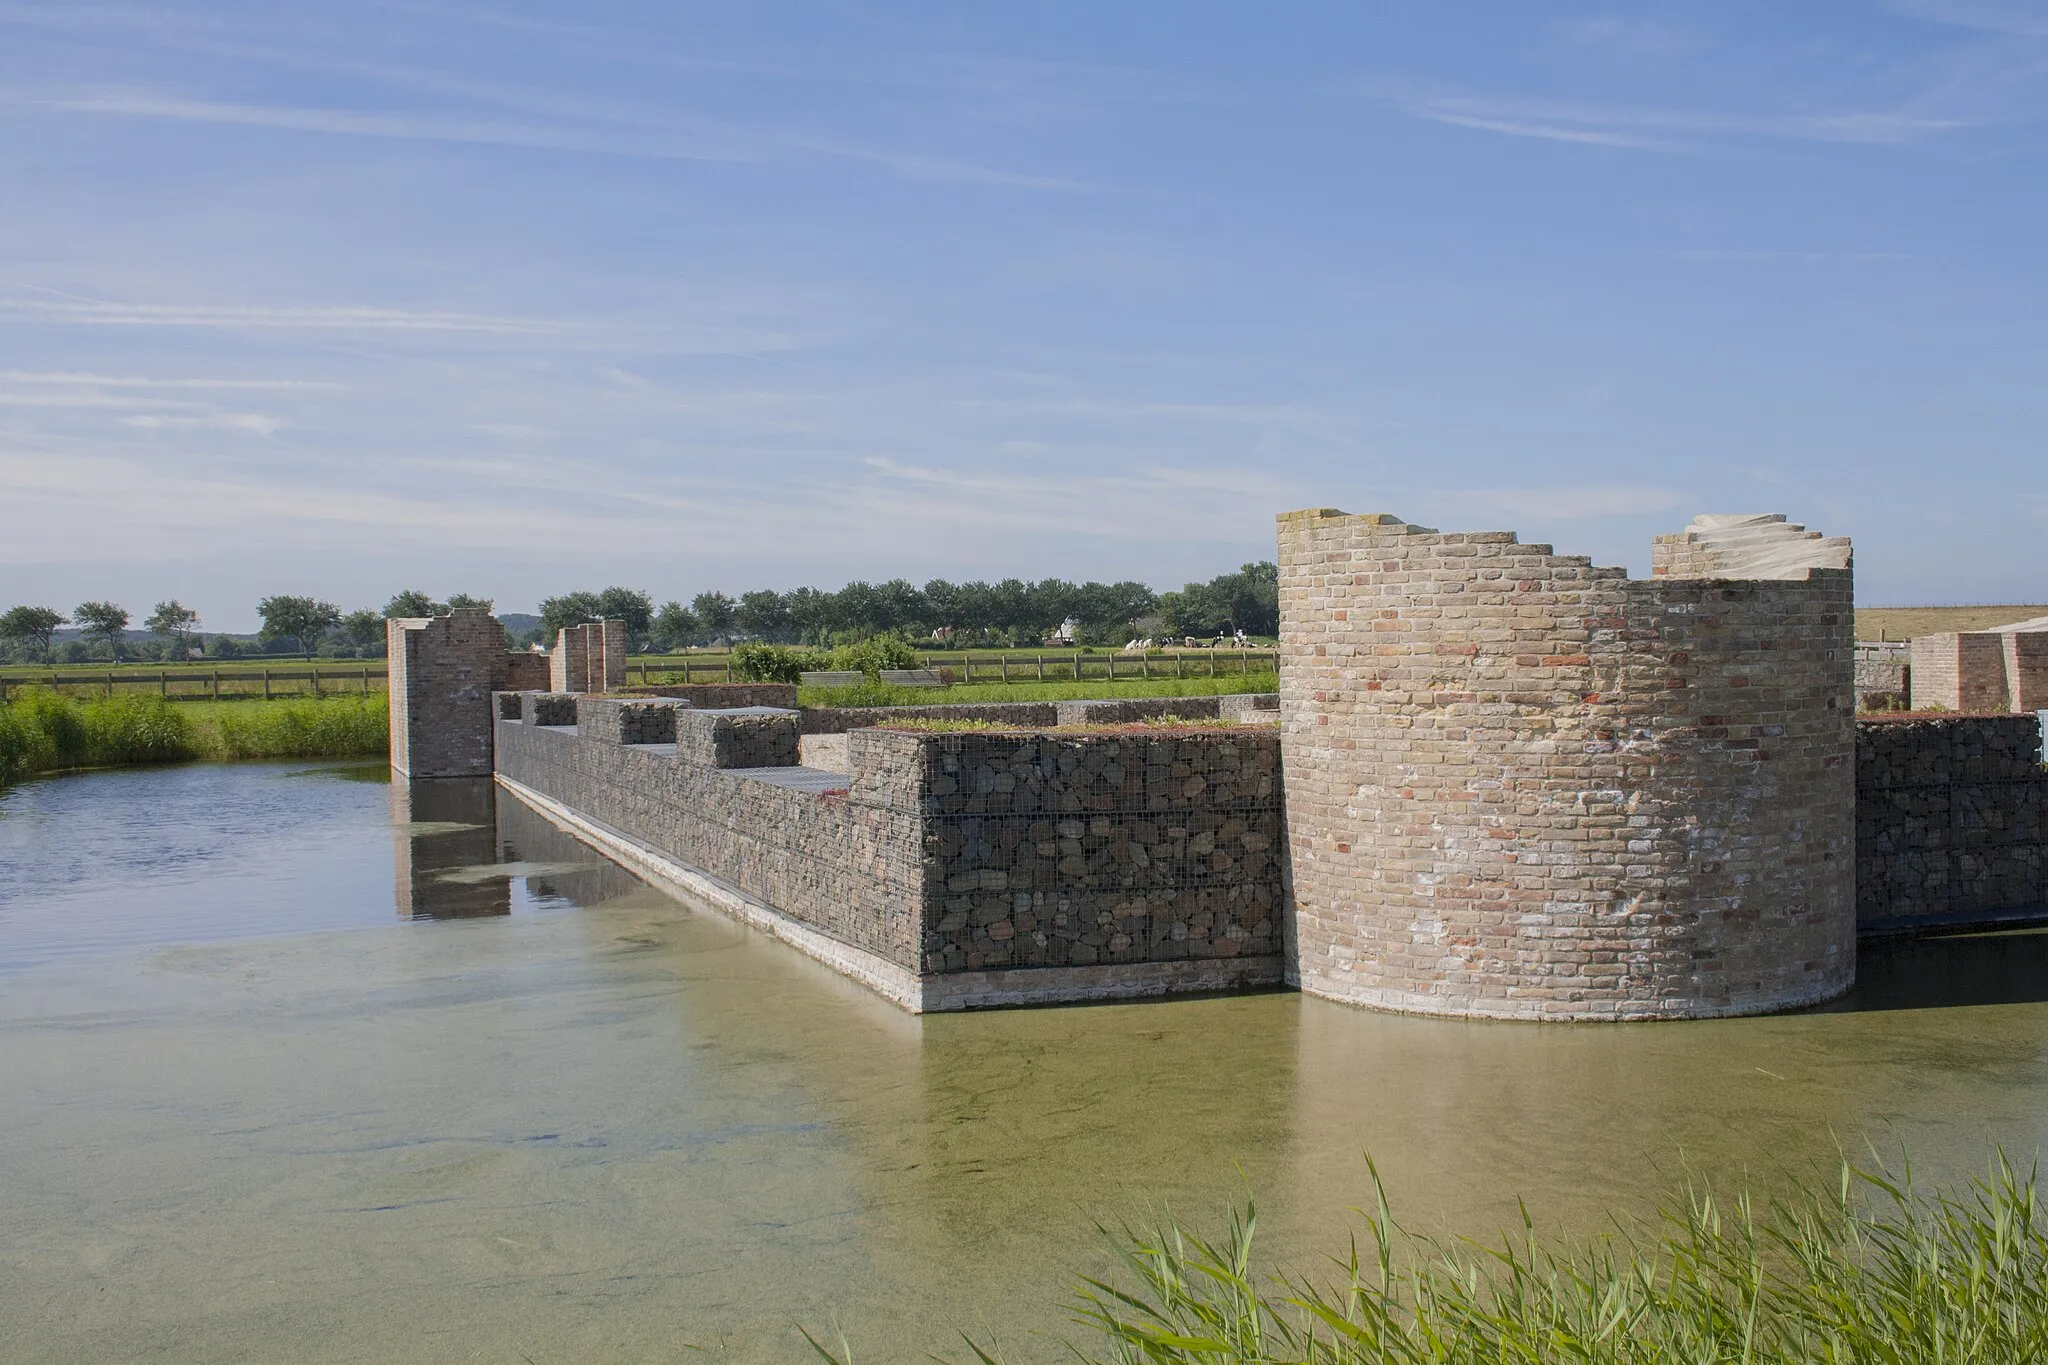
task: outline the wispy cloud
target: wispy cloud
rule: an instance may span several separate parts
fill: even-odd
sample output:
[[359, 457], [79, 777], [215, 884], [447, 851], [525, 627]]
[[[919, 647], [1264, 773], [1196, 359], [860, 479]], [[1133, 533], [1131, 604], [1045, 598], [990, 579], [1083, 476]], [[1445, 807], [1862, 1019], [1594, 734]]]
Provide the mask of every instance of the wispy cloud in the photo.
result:
[[1554, 30], [1560, 38], [1573, 46], [1597, 50], [1625, 60], [1666, 59], [1689, 54], [1707, 45], [1705, 39], [1697, 33], [1654, 22], [1610, 15], [1600, 15], [1559, 22]]
[[874, 147], [839, 138], [796, 133], [725, 128], [701, 122], [684, 129], [671, 120], [661, 127], [618, 125], [581, 127], [419, 112], [315, 108], [197, 100], [149, 92], [120, 91], [65, 95], [11, 95], [0, 97], [0, 105], [60, 112], [269, 128], [309, 134], [484, 145], [641, 159], [752, 163], [778, 156], [808, 155], [872, 165], [903, 179], [928, 183], [1061, 192], [1087, 191], [1093, 187], [1068, 177], [1015, 171], [922, 152]]
[[443, 311], [354, 306], [292, 307], [221, 305], [181, 305], [0, 299], [0, 320], [11, 317], [71, 325], [146, 327], [216, 327], [284, 329], [460, 332], [527, 335], [559, 334], [583, 329], [590, 324], [558, 320], [486, 315]]
[[1955, 117], [1938, 117], [1909, 110], [1851, 110], [1813, 114], [1749, 115], [1631, 105], [1502, 97], [1378, 87], [1363, 92], [1391, 103], [1415, 118], [1512, 136], [1644, 150], [1691, 151], [1715, 141], [1744, 138], [1893, 146], [1916, 143], [1977, 125], [1977, 121]]
[[147, 430], [220, 430], [245, 432], [266, 437], [272, 436], [286, 425], [279, 419], [259, 413], [223, 412], [193, 415], [139, 414], [121, 418], [121, 424]]
[[1432, 499], [1476, 514], [1539, 520], [1574, 520], [1619, 516], [1638, 516], [1670, 511], [1680, 506], [1688, 496], [1681, 491], [1654, 487], [1594, 486], [1574, 488], [1447, 490], [1431, 493]]
[[2048, 5], [2038, 0], [1891, 0], [1894, 10], [1949, 25], [2028, 37], [2048, 37]]
[[51, 387], [60, 391], [84, 388], [105, 389], [275, 391], [334, 391], [345, 387], [335, 382], [287, 379], [201, 378], [174, 378], [104, 375], [87, 372], [43, 372], [14, 370], [0, 372], [0, 384]]

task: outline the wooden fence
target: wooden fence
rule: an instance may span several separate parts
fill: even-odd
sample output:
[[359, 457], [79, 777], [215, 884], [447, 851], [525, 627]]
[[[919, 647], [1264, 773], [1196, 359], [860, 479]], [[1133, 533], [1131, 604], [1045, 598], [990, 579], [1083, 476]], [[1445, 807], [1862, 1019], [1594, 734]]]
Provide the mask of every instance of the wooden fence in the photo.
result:
[[380, 691], [387, 685], [383, 665], [360, 665], [351, 668], [337, 667], [302, 669], [246, 669], [191, 671], [122, 669], [82, 673], [53, 673], [31, 677], [0, 677], [0, 702], [6, 701], [10, 691], [30, 685], [112, 696], [119, 692], [153, 691], [172, 701], [271, 699], [281, 696]]
[[[196, 671], [152, 670], [129, 668], [0, 677], [0, 703], [16, 688], [42, 686], [107, 695], [152, 690], [171, 700], [269, 699], [282, 695], [317, 695], [341, 691], [366, 693], [387, 686], [385, 664], [377, 661], [348, 667], [319, 667], [307, 669], [235, 668]], [[1233, 676], [1275, 670], [1276, 652], [1205, 650], [1161, 654], [1006, 653], [995, 656], [920, 654], [920, 667], [950, 671], [955, 682], [1084, 681]], [[701, 658], [646, 658], [627, 662], [628, 683], [735, 682], [730, 655]]]
[[[956, 683], [988, 682], [1122, 680], [1243, 675], [1277, 669], [1276, 651], [1209, 651], [1157, 655], [1006, 653], [992, 658], [919, 652], [919, 668], [950, 671]], [[730, 656], [699, 661], [688, 658], [633, 660], [627, 664], [627, 683], [734, 682]]]

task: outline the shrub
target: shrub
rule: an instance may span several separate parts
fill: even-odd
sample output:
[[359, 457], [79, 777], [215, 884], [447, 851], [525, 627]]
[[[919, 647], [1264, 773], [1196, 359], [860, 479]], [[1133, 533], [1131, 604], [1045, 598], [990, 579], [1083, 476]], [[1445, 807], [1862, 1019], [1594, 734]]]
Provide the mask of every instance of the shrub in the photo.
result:
[[790, 647], [753, 642], [736, 645], [731, 652], [731, 670], [735, 680], [797, 684], [802, 672], [819, 666], [812, 652]]
[[922, 667], [923, 661], [916, 649], [900, 637], [892, 634], [884, 634], [839, 647], [832, 652], [830, 664], [837, 670], [862, 672], [872, 681], [878, 680], [881, 670], [913, 669]]

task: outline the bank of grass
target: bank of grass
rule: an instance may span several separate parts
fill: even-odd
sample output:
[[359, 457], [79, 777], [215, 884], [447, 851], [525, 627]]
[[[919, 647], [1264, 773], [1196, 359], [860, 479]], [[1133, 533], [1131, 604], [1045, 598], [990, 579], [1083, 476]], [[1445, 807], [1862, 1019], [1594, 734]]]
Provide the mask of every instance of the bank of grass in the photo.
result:
[[[1575, 1243], [1545, 1239], [1528, 1218], [1497, 1245], [1423, 1238], [1395, 1225], [1382, 1193], [1331, 1280], [1261, 1273], [1252, 1265], [1257, 1211], [1247, 1204], [1214, 1241], [1177, 1226], [1112, 1235], [1124, 1273], [1116, 1280], [1081, 1279], [1071, 1315], [1083, 1337], [1043, 1356], [1098, 1365], [1687, 1365], [2011, 1365], [2048, 1360], [2048, 1223], [2038, 1205], [2036, 1173], [2019, 1174], [2000, 1153], [1986, 1177], [1932, 1193], [1917, 1192], [1909, 1177], [1844, 1166], [1838, 1181], [1810, 1181], [1775, 1199], [1719, 1198], [1697, 1185], [1673, 1199], [1653, 1220]], [[975, 1360], [992, 1365], [1002, 1353], [969, 1343]], [[826, 1361], [851, 1359], [843, 1344], [837, 1354], [811, 1341]]]
[[[1031, 733], [1061, 735], [1098, 735], [1121, 734], [1145, 735], [1176, 731], [1208, 731], [1260, 729], [1270, 731], [1277, 729], [1279, 720], [1165, 717], [1132, 722], [1084, 723], [1029, 728]], [[937, 733], [1020, 732], [1024, 727], [992, 720], [914, 717], [884, 722], [882, 728]]]
[[388, 749], [388, 706], [382, 694], [262, 701], [175, 703], [150, 695], [123, 694], [78, 700], [41, 688], [28, 688], [14, 695], [0, 710], [0, 783], [33, 774], [85, 768], [185, 761], [269, 758], [336, 758], [377, 756]]
[[842, 688], [799, 688], [799, 705], [806, 707], [924, 706], [976, 702], [1033, 702], [1094, 699], [1191, 697], [1278, 691], [1277, 674], [1268, 672], [1205, 678], [1026, 682], [962, 684], [943, 688], [901, 687], [875, 682]]

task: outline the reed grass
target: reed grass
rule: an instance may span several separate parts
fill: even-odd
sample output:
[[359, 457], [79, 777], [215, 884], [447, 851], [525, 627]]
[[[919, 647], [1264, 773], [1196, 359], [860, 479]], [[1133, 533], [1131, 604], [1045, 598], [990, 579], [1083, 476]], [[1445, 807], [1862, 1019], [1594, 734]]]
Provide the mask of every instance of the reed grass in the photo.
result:
[[388, 704], [382, 695], [213, 703], [173, 703], [156, 696], [129, 694], [75, 700], [45, 688], [27, 688], [0, 707], [0, 783], [39, 773], [135, 764], [261, 758], [332, 758], [374, 756], [388, 749]]
[[[2038, 1204], [2037, 1169], [2021, 1175], [2000, 1152], [1984, 1177], [1925, 1194], [1904, 1174], [1844, 1165], [1838, 1180], [1801, 1183], [1785, 1196], [1721, 1198], [1705, 1185], [1689, 1186], [1651, 1219], [1573, 1243], [1543, 1238], [1524, 1208], [1521, 1226], [1495, 1245], [1421, 1237], [1396, 1225], [1382, 1192], [1332, 1278], [1317, 1280], [1255, 1269], [1256, 1208], [1247, 1202], [1214, 1240], [1175, 1225], [1109, 1233], [1124, 1272], [1117, 1279], [1081, 1279], [1071, 1315], [1082, 1336], [1046, 1356], [1094, 1365], [2017, 1365], [2048, 1360], [2048, 1231]], [[1002, 1353], [969, 1341], [974, 1361], [997, 1365]], [[804, 1334], [826, 1361], [851, 1361], [843, 1342], [836, 1353]]]

